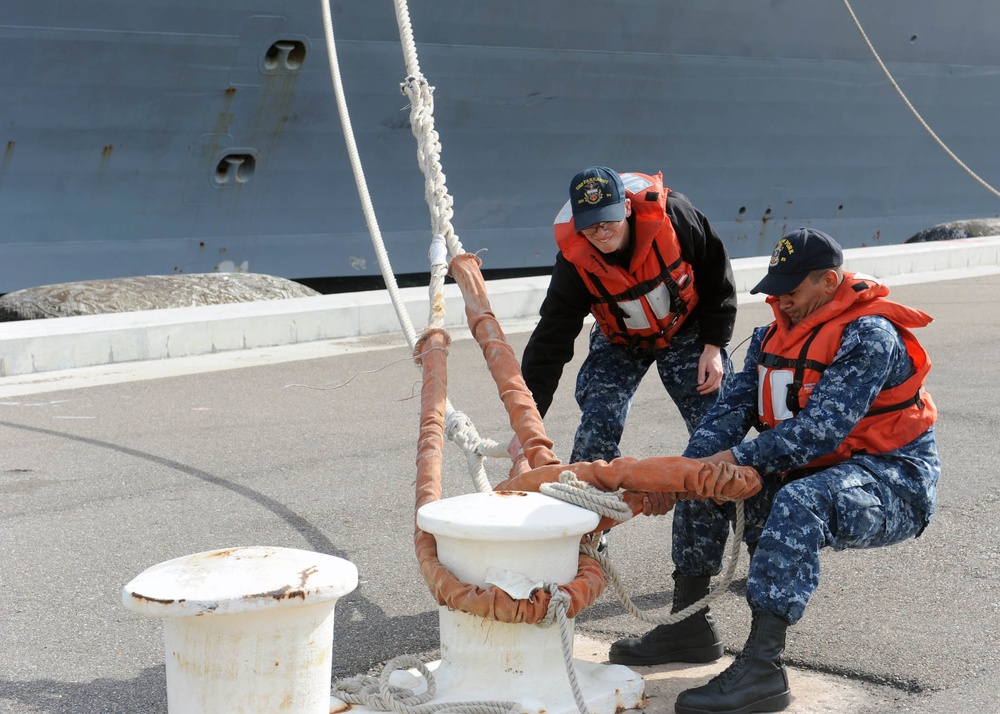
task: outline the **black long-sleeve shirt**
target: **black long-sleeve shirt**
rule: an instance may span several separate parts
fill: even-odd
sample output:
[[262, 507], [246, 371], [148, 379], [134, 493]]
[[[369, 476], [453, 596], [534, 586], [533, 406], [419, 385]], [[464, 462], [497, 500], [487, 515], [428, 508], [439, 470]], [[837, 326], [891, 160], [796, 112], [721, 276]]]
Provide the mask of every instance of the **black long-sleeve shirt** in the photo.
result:
[[[700, 342], [725, 347], [732, 338], [737, 306], [735, 283], [731, 265], [723, 242], [702, 213], [682, 194], [671, 192], [666, 199], [666, 214], [671, 221], [680, 244], [682, 256], [692, 267], [699, 302], [687, 319], [684, 329], [697, 322]], [[529, 339], [522, 357], [522, 374], [543, 417], [551, 404], [565, 365], [572, 359], [575, 341], [591, 308], [592, 296], [576, 269], [560, 252], [557, 256], [546, 295], [540, 308], [540, 320]]]

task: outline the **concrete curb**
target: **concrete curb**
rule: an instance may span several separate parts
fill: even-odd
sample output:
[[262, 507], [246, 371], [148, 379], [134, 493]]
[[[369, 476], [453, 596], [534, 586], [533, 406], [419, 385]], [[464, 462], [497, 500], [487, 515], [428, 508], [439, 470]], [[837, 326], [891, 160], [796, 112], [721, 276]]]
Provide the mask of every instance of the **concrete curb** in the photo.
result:
[[[313, 297], [51, 319], [0, 323], [0, 378], [87, 367], [218, 353], [400, 332], [400, 323], [386, 290]], [[845, 250], [845, 267], [892, 282], [946, 279], [1000, 271], [1000, 237], [991, 237]], [[490, 281], [489, 296], [494, 311], [500, 321], [534, 317], [548, 285], [548, 276]], [[768, 256], [733, 260], [733, 266], [741, 301], [753, 299], [747, 293], [766, 271]], [[407, 288], [400, 290], [404, 306], [417, 329], [427, 323], [428, 301], [427, 288]], [[464, 303], [456, 285], [445, 286], [446, 327], [464, 325]]]

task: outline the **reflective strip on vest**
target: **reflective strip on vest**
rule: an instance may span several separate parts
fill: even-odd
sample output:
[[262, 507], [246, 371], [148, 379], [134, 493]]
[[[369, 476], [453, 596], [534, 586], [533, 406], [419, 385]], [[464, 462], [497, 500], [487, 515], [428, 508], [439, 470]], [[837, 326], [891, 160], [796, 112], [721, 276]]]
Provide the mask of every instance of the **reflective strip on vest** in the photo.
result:
[[649, 293], [646, 297], [651, 309], [658, 320], [661, 320], [670, 314], [672, 305], [670, 293], [665, 283], [661, 283]]
[[643, 307], [643, 298], [646, 301], [655, 318], [660, 321], [671, 313], [671, 296], [665, 283], [661, 282], [649, 292], [637, 299], [620, 301], [617, 304], [625, 315], [624, 323], [629, 330], [642, 330], [650, 327], [650, 322]]
[[643, 309], [641, 298], [634, 300], [621, 301], [617, 303], [618, 307], [622, 310], [625, 316], [624, 321], [625, 326], [631, 330], [642, 330], [650, 327], [650, 323]]
[[[766, 423], [773, 415], [773, 421], [777, 422], [792, 418], [794, 415], [787, 405], [788, 386], [794, 381], [794, 374], [793, 370], [777, 369], [768, 369], [762, 365], [758, 365], [758, 413]], [[765, 405], [765, 399], [769, 392], [771, 405]]]

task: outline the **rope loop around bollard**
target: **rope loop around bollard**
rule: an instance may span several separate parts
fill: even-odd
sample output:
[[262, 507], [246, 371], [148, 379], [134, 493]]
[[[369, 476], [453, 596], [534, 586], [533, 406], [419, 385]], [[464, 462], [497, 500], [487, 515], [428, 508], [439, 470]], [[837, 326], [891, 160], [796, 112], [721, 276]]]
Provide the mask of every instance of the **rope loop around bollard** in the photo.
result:
[[[457, 276], [470, 315], [469, 324], [485, 352], [489, 349], [498, 362], [496, 343], [506, 344], [489, 304], [477, 256], [467, 256], [451, 224], [453, 206], [440, 161], [441, 144], [434, 126], [433, 88], [419, 69], [406, 0], [394, 0], [406, 67], [406, 80], [399, 89], [411, 101], [410, 125], [417, 142], [418, 163], [425, 178], [424, 193], [430, 210], [434, 243], [444, 242], [455, 273], [462, 274], [466, 262], [475, 264], [476, 285], [469, 287]], [[323, 1], [323, 21], [334, 88], [352, 167], [378, 262], [402, 328], [415, 355], [424, 354], [419, 345], [433, 332], [437, 341], [444, 337], [444, 353], [450, 338], [444, 328], [444, 273], [438, 247], [432, 257], [428, 328], [419, 340], [406, 312], [379, 231], [346, 108], [333, 34], [331, 1]], [[410, 691], [387, 684], [395, 669], [416, 668], [426, 680], [429, 694], [437, 690], [429, 668], [410, 654], [391, 660], [379, 678], [362, 678], [344, 686], [343, 701], [409, 714], [515, 714], [523, 709], [517, 702], [468, 702], [431, 705]], [[551, 444], [547, 445], [540, 417], [520, 373], [516, 358], [512, 358], [518, 378], [502, 384], [491, 359], [487, 359], [505, 405], [532, 463], [552, 463]], [[422, 447], [418, 454], [417, 509], [421, 503], [440, 497], [440, 467], [438, 437], [444, 435], [444, 415], [453, 409], [442, 385], [440, 396], [427, 389], [426, 407], [421, 410]], [[604, 587], [604, 576], [597, 563], [581, 555], [577, 577], [548, 598], [550, 609], [555, 611], [565, 641], [570, 614], [590, 605]], [[464, 588], [437, 560], [433, 539], [418, 531], [415, 538], [421, 571], [438, 575], [441, 582], [427, 578], [440, 604], [458, 605], [466, 595], [479, 596], [476, 588]], [[458, 418], [451, 425], [457, 428], [448, 434], [467, 454], [479, 491], [491, 490], [481, 462], [489, 455], [504, 456], [500, 444], [484, 441]], [[512, 619], [526, 618], [532, 608], [520, 603], [502, 603]], [[574, 678], [571, 640], [568, 646], [568, 672], [572, 682]], [[490, 613], [495, 613], [498, 602], [480, 598]], [[587, 712], [576, 685], [573, 692], [581, 712]], [[449, 597], [444, 597], [445, 585], [450, 586]], [[436, 485], [424, 477], [436, 476]]]
[[620, 522], [627, 521], [633, 517], [632, 511], [622, 498], [623, 491], [607, 492], [600, 489], [577, 478], [573, 472], [567, 470], [560, 474], [559, 482], [548, 483], [542, 484], [539, 488], [541, 493], [587, 509]]

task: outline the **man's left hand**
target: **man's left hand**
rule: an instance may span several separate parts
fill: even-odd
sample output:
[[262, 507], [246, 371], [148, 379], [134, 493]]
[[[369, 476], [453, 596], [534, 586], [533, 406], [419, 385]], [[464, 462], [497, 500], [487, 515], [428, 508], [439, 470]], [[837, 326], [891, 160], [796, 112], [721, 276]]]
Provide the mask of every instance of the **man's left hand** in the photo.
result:
[[643, 507], [642, 514], [648, 516], [652, 515], [655, 516], [664, 515], [672, 510], [677, 501], [676, 494], [661, 492], [643, 492]]

